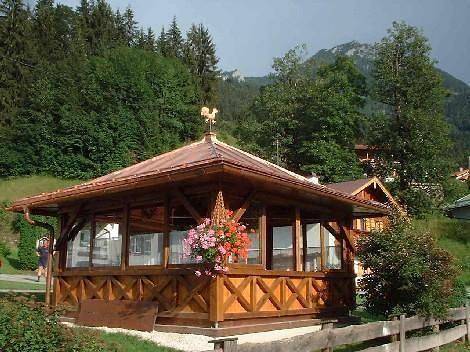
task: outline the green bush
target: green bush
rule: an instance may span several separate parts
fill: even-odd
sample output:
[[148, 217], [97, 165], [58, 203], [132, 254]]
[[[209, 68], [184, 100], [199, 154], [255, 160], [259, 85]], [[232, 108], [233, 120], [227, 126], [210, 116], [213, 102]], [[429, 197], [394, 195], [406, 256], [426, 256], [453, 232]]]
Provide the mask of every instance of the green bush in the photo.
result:
[[384, 231], [374, 232], [358, 239], [358, 256], [365, 269], [371, 269], [360, 281], [360, 285], [365, 293], [365, 308], [372, 313], [387, 315], [395, 314], [426, 315], [442, 316], [451, 305], [462, 305], [466, 293], [463, 286], [457, 279], [460, 270], [455, 263], [453, 257], [446, 251], [438, 247], [434, 238], [430, 233], [415, 226], [407, 218], [393, 217], [389, 228]]
[[19, 297], [10, 297], [0, 299], [0, 350], [6, 352], [47, 352], [51, 351], [66, 352], [100, 352], [105, 351], [104, 345], [94, 332], [90, 331], [82, 332], [78, 333], [71, 329], [59, 323], [58, 318], [58, 312], [47, 313], [43, 305], [29, 300], [25, 297], [21, 296]]
[[[47, 234], [43, 228], [29, 224], [21, 215], [18, 215], [13, 225], [14, 229], [20, 233], [20, 237], [18, 247], [18, 257], [20, 270], [33, 270], [37, 268], [38, 260], [36, 252], [36, 241], [42, 236]], [[35, 217], [38, 221], [48, 222], [55, 226], [55, 220], [51, 220], [44, 217]]]

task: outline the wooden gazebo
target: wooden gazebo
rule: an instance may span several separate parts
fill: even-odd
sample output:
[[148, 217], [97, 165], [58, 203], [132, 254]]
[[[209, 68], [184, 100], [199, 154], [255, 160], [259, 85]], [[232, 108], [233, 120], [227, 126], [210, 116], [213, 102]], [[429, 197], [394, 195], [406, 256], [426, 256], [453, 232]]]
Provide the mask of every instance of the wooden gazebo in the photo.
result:
[[[378, 202], [363, 199], [317, 184], [309, 179], [219, 141], [213, 133], [207, 133], [202, 140], [88, 182], [75, 186], [19, 200], [10, 207], [12, 211], [60, 217], [60, 231], [56, 238], [57, 255], [55, 259], [52, 304], [78, 307], [82, 301], [97, 299], [107, 301], [158, 301], [157, 327], [194, 326], [200, 328], [219, 328], [236, 327], [241, 331], [254, 331], [253, 325], [265, 328], [271, 323], [292, 325], [296, 321], [313, 321], [318, 318], [345, 316], [354, 305], [355, 294], [353, 264], [354, 246], [351, 225], [354, 218], [382, 216], [390, 210]], [[195, 276], [192, 263], [182, 255], [182, 242], [187, 230], [213, 213], [216, 196], [223, 195], [225, 207], [233, 210], [236, 218], [256, 231], [251, 235], [252, 246], [246, 261], [229, 263], [229, 272], [213, 277]]]

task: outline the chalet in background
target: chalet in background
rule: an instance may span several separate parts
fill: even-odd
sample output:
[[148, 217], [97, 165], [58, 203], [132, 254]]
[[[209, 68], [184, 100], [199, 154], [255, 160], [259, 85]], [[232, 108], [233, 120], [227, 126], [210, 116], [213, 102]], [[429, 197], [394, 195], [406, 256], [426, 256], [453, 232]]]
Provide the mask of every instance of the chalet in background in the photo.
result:
[[[320, 323], [321, 318], [346, 316], [355, 304], [354, 231], [367, 228], [366, 222], [377, 224], [389, 211], [389, 207], [381, 203], [387, 196], [376, 179], [357, 186], [355, 190], [361, 189], [357, 195], [339, 185], [334, 188], [317, 184], [302, 176], [219, 141], [213, 133], [207, 133], [202, 140], [83, 184], [19, 200], [10, 207], [11, 211], [54, 216], [60, 218], [60, 232], [56, 238], [57, 255], [54, 276], [52, 304], [69, 306], [72, 310], [71, 316], [77, 316], [81, 303], [92, 300], [96, 303], [117, 302], [155, 302], [159, 305], [155, 328], [176, 331], [182, 326], [194, 326], [194, 332], [211, 330], [213, 335], [256, 331]], [[183, 255], [183, 241], [188, 230], [216, 211], [234, 209], [234, 217], [255, 231], [251, 234], [252, 245], [247, 260], [229, 263], [229, 272], [214, 277], [195, 276], [196, 265]], [[224, 203], [215, 202], [223, 196]]]
[[[387, 204], [398, 211], [403, 212], [402, 208], [390, 193], [382, 182], [376, 177], [372, 177], [370, 178], [360, 179], [351, 181], [329, 184], [327, 186], [338, 191], [355, 196], [361, 199], [372, 200], [383, 204]], [[388, 216], [383, 216], [381, 217], [366, 217], [353, 219], [352, 230], [356, 238], [364, 234], [367, 234], [374, 230], [383, 230], [388, 224]], [[363, 275], [364, 271], [359, 261], [355, 258], [354, 263], [355, 272], [358, 279]]]

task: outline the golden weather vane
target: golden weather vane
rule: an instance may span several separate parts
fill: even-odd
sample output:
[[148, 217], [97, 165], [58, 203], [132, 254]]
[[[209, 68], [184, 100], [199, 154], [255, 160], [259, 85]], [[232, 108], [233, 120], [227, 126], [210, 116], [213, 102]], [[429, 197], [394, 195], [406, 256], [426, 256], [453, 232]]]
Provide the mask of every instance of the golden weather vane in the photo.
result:
[[219, 111], [215, 108], [212, 109], [212, 112], [209, 111], [211, 110], [207, 107], [202, 107], [201, 112], [201, 116], [205, 117], [205, 121], [209, 126], [209, 131], [211, 134], [212, 130], [212, 125], [216, 123], [216, 115], [218, 112]]

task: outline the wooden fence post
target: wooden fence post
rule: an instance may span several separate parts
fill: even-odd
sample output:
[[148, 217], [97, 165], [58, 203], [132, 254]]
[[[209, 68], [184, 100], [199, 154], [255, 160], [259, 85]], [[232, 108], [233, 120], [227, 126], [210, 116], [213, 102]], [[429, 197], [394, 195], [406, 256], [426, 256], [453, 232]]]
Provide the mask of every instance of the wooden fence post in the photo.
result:
[[[329, 330], [333, 329], [333, 323], [329, 322], [330, 323], [323, 323], [321, 326], [321, 330]], [[326, 347], [328, 348], [321, 349], [321, 352], [333, 352], [333, 347]], [[328, 343], [329, 345], [331, 341], [331, 334], [328, 334]]]
[[238, 338], [234, 337], [235, 338], [225, 338], [214, 340], [208, 341], [209, 343], [213, 343], [214, 345], [214, 349], [215, 351], [226, 352], [237, 352], [237, 344]]
[[[397, 342], [398, 340], [399, 335], [397, 334], [395, 334], [390, 336], [390, 340], [393, 344], [393, 342]], [[392, 317], [392, 321], [397, 321], [398, 319], [398, 315], [397, 317], [396, 315]]]
[[406, 316], [403, 314], [401, 315], [400, 316], [400, 324], [399, 333], [400, 337], [399, 344], [399, 351], [401, 352], [405, 352], [406, 348], [405, 349], [406, 343], [406, 333], [405, 320]]
[[[439, 324], [437, 324], [432, 326], [432, 332], [435, 334], [439, 334], [440, 329]], [[432, 352], [439, 352], [440, 347], [439, 346], [435, 346], [437, 347], [432, 348]]]
[[467, 301], [465, 306], [466, 318], [467, 333], [466, 335], [467, 339], [467, 343], [470, 343], [470, 308], [468, 300]]

